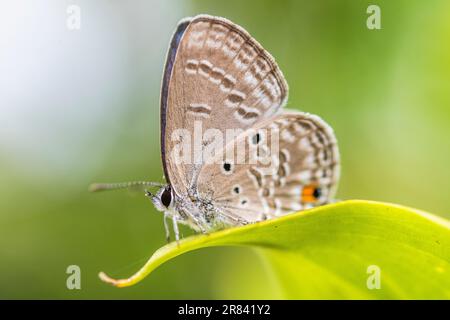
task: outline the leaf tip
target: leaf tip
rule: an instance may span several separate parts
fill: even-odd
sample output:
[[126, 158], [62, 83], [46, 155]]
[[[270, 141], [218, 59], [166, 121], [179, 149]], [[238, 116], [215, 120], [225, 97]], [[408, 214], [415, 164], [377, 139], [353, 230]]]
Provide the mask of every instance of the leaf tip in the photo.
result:
[[101, 280], [106, 283], [107, 283], [116, 287], [122, 287], [124, 286], [123, 281], [124, 280], [120, 280], [114, 279], [110, 277], [105, 273], [104, 272], [100, 272], [98, 275], [100, 279]]

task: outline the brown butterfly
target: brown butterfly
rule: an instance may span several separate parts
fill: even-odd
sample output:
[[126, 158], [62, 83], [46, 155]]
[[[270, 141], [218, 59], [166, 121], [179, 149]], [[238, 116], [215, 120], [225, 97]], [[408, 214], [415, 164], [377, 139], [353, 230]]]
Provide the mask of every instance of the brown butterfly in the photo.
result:
[[169, 238], [168, 217], [172, 220], [176, 239], [179, 239], [178, 223], [186, 224], [198, 232], [208, 232], [219, 229], [252, 223], [328, 203], [333, 200], [339, 177], [339, 155], [336, 138], [330, 126], [317, 116], [306, 113], [283, 110], [288, 94], [288, 87], [285, 78], [270, 54], [241, 27], [226, 19], [207, 15], [200, 15], [180, 21], [171, 41], [164, 71], [161, 94], [161, 149], [164, 172], [167, 183], [137, 182], [118, 184], [96, 184], [92, 186], [92, 191], [136, 186], [160, 186], [156, 194], [146, 191], [156, 208], [164, 213], [166, 232]]

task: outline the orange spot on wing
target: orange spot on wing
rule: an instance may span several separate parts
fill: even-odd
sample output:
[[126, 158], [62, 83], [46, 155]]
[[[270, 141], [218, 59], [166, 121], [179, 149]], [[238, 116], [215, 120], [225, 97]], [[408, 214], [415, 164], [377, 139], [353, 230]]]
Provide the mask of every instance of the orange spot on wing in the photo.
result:
[[314, 195], [315, 189], [316, 191], [316, 186], [314, 185], [308, 185], [304, 187], [302, 191], [301, 199], [303, 203], [308, 203], [317, 201], [317, 200]]

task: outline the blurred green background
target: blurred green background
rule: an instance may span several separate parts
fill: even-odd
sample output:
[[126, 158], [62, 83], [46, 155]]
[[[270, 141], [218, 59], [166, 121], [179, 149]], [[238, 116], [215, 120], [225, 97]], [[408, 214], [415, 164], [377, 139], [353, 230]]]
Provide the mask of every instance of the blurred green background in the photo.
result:
[[[243, 26], [276, 58], [290, 85], [289, 107], [318, 114], [335, 128], [342, 156], [342, 177], [338, 195], [339, 199], [370, 199], [397, 203], [422, 209], [450, 218], [450, 147], [450, 1], [305, 1], [120, 1], [116, 0], [24, 1], [2, 1], [0, 15], [0, 298], [258, 298], [277, 297], [277, 287], [260, 258], [251, 249], [213, 248], [184, 255], [166, 264], [141, 283], [131, 288], [117, 289], [100, 282], [96, 274], [102, 270], [116, 277], [127, 277], [137, 270], [156, 249], [165, 244], [162, 218], [143, 195], [124, 192], [88, 194], [87, 187], [92, 181], [163, 180], [159, 148], [159, 96], [160, 82], [168, 41], [179, 19], [201, 13], [224, 16]], [[66, 285], [66, 267], [79, 264], [82, 273], [81, 290], [67, 290]], [[381, 7], [381, 30], [368, 30], [366, 9], [370, 3]], [[81, 8], [81, 30], [66, 28], [67, 8], [72, 3]]]

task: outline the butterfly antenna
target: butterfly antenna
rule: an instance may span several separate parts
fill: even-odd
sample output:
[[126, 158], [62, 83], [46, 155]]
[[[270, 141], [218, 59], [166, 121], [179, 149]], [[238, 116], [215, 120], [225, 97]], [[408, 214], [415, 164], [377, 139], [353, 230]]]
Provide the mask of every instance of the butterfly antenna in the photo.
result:
[[137, 187], [161, 187], [165, 185], [163, 184], [158, 182], [138, 181], [132, 181], [134, 182], [112, 183], [94, 183], [90, 185], [88, 189], [90, 192], [94, 192], [110, 190], [127, 189], [129, 189]]

